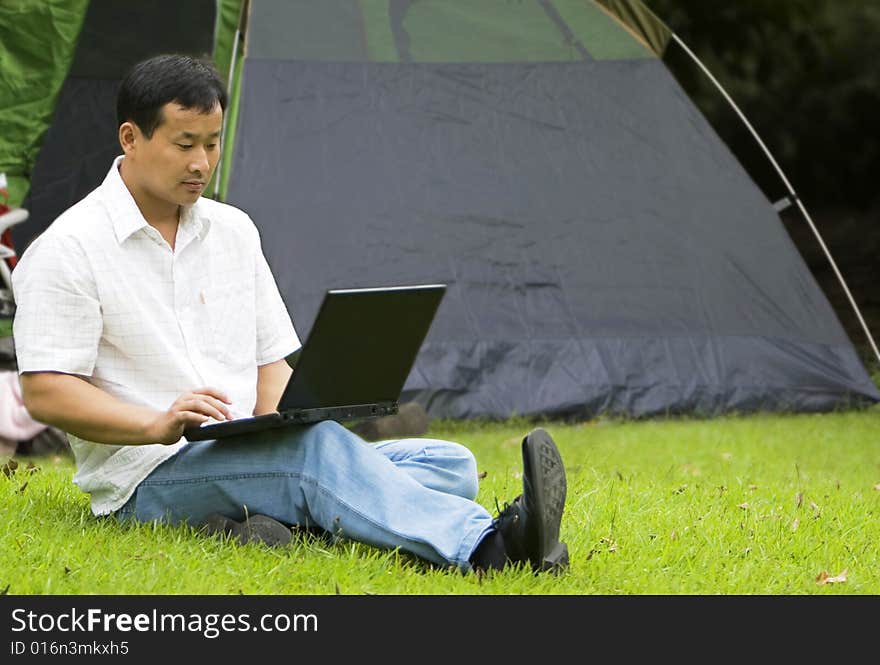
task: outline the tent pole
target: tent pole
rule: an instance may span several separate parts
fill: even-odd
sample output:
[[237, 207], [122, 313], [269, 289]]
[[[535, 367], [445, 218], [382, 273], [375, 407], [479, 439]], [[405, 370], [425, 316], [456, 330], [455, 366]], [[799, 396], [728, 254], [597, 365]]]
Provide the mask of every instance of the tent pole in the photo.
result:
[[752, 135], [782, 180], [789, 193], [791, 199], [798, 207], [818, 241], [846, 295], [868, 340], [876, 358], [880, 362], [880, 351], [845, 281], [823, 239], [808, 212], [779, 165], [759, 135], [740, 109], [720, 83], [702, 62], [680, 38], [673, 32], [671, 37], [688, 55], [711, 81], [730, 105]]
[[[237, 28], [235, 33], [230, 63], [230, 71], [227, 79], [228, 83], [227, 96], [228, 94], [231, 103], [231, 98], [233, 87], [233, 83], [232, 79], [236, 61], [240, 32]], [[221, 157], [218, 162], [215, 178], [213, 198], [218, 201], [220, 185], [222, 178], [222, 173], [225, 166], [222, 156], [221, 150]], [[225, 140], [227, 125], [228, 113], [224, 113], [222, 127], [222, 135]]]
[[[228, 104], [231, 106], [234, 87], [233, 79], [237, 57], [239, 42], [241, 37], [242, 25], [242, 20], [247, 2], [243, 0], [240, 9], [239, 18], [234, 36], [227, 83]], [[213, 198], [218, 201], [219, 192], [223, 169], [225, 165], [222, 158], [222, 149], [221, 152], [221, 157], [218, 161], [215, 177]], [[222, 136], [225, 141], [227, 124], [228, 113], [223, 113]]]

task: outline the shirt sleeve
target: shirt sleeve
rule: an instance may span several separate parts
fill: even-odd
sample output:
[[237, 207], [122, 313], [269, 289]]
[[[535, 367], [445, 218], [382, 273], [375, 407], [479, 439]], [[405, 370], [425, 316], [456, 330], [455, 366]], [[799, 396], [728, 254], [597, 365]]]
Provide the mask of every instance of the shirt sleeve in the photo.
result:
[[282, 298], [271, 270], [259, 244], [258, 245], [255, 264], [256, 310], [257, 325], [256, 364], [263, 365], [281, 359], [298, 349], [301, 345], [287, 308]]
[[77, 239], [57, 234], [45, 234], [35, 240], [22, 256], [12, 272], [13, 293], [16, 305], [13, 326], [13, 336], [19, 373], [34, 371], [55, 371], [86, 376], [90, 376], [94, 369], [102, 328], [101, 309], [96, 287], [89, 264]]

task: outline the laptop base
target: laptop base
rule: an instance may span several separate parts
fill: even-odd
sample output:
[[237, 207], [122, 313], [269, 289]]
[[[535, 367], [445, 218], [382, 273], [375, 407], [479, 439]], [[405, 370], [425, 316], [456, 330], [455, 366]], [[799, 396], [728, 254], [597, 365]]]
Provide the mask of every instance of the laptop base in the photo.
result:
[[339, 422], [392, 415], [398, 413], [398, 401], [366, 404], [296, 409], [281, 413], [274, 413], [199, 426], [185, 428], [184, 436], [189, 442], [215, 439], [288, 426], [312, 424], [320, 421], [331, 420]]

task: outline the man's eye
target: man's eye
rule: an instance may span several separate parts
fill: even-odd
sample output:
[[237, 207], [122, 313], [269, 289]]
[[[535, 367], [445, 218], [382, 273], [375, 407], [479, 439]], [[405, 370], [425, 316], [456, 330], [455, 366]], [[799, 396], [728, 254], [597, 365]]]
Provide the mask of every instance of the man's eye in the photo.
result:
[[210, 143], [212, 144], [207, 144], [207, 146], [206, 147], [211, 150], [215, 149], [217, 146], [217, 144], [215, 143]]
[[177, 144], [180, 148], [185, 150], [189, 149], [193, 147], [191, 144]]

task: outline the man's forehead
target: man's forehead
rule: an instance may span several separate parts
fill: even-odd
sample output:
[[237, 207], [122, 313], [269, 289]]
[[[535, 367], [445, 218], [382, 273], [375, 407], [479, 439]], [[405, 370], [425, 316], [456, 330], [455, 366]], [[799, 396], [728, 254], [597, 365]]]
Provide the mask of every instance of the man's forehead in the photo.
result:
[[[186, 130], [174, 131], [175, 136], [187, 138], [199, 138], [204, 135], [201, 133]], [[218, 129], [207, 133], [205, 135], [209, 137], [219, 137], [222, 131]]]
[[222, 128], [222, 110], [218, 102], [213, 110], [207, 113], [197, 108], [187, 108], [172, 102], [162, 107], [162, 123], [166, 130], [171, 133], [191, 136], [212, 135], [219, 135]]

